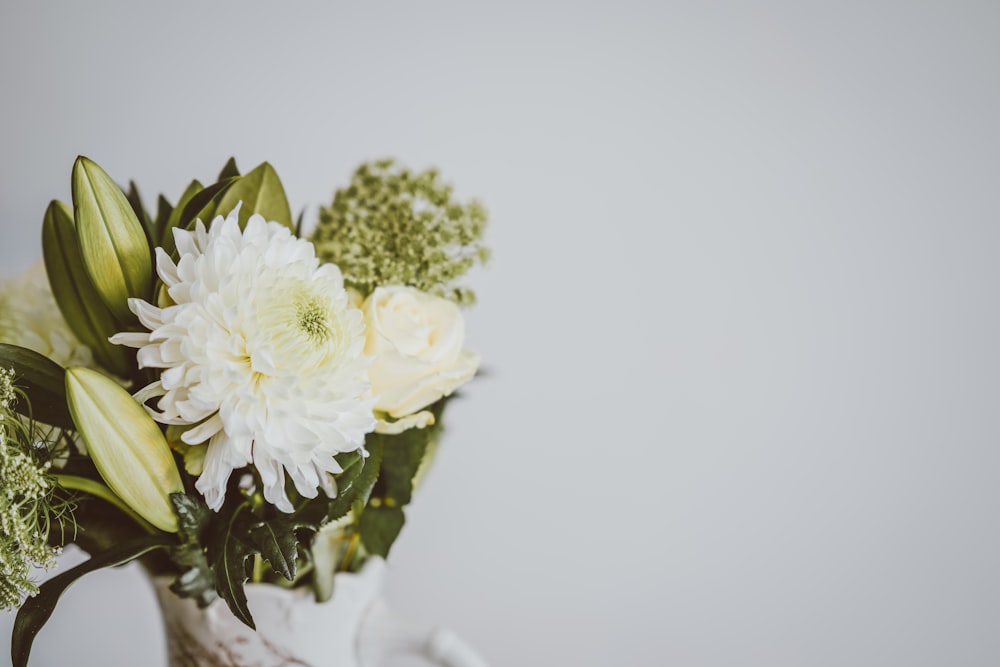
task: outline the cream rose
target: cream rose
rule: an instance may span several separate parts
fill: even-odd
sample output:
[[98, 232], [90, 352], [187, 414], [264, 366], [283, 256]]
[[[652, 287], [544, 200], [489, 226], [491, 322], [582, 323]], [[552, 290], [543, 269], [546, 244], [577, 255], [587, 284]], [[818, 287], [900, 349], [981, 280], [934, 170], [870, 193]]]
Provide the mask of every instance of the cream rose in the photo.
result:
[[458, 306], [450, 301], [407, 286], [385, 286], [376, 288], [362, 306], [367, 326], [365, 353], [373, 358], [369, 373], [373, 393], [376, 397], [375, 410], [401, 421], [381, 424], [380, 432], [398, 432], [407, 428], [426, 426], [434, 421], [429, 412], [417, 413], [442, 397], [447, 396], [474, 376], [480, 360], [480, 354], [461, 349], [464, 342], [464, 321]]

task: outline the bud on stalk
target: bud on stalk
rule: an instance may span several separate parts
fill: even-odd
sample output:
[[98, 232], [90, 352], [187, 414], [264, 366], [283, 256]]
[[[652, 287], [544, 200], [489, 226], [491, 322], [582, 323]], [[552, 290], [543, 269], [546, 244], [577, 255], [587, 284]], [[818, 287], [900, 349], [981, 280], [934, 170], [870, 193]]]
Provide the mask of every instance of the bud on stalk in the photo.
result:
[[159, 427], [147, 412], [128, 392], [107, 376], [87, 368], [75, 367], [66, 370], [66, 386], [69, 411], [95, 465], [107, 485], [140, 516], [159, 529], [168, 532], [176, 532], [178, 527], [169, 494], [183, 492], [183, 486], [172, 453]]

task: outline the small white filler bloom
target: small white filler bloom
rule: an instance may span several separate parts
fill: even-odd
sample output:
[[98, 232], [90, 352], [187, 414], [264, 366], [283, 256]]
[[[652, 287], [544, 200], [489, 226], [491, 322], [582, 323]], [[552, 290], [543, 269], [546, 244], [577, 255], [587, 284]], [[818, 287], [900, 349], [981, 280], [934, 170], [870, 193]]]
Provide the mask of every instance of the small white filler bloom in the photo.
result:
[[231, 472], [252, 463], [260, 475], [265, 499], [287, 513], [294, 510], [284, 488], [286, 471], [303, 497], [315, 497], [320, 487], [332, 496], [334, 489], [329, 474], [341, 471], [333, 455], [363, 448], [365, 435], [375, 427], [364, 350], [365, 328], [361, 312], [351, 305], [337, 265], [319, 263], [311, 243], [293, 236], [287, 228], [254, 214], [241, 232], [238, 222], [239, 205], [226, 218], [216, 217], [207, 232], [200, 220], [193, 232], [173, 230], [180, 261], [175, 264], [163, 250], [157, 247], [157, 271], [170, 297], [161, 309], [140, 299], [129, 299], [129, 306], [150, 333], [118, 333], [111, 342], [138, 348], [138, 366], [165, 369], [158, 380], [135, 394], [140, 403], [160, 396], [153, 418], [167, 425], [195, 425], [181, 436], [189, 446], [209, 442], [203, 470], [195, 486], [213, 510], [221, 508]]
[[0, 342], [14, 344], [31, 349], [64, 366], [93, 366], [91, 350], [80, 342], [71, 331], [55, 301], [45, 270], [44, 263], [38, 262], [19, 276], [0, 282]]

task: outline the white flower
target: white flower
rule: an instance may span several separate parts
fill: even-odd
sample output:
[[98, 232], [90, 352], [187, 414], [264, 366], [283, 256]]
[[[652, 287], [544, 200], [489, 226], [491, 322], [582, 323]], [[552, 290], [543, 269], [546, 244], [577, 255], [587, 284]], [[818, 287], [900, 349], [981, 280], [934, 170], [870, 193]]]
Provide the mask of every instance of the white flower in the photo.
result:
[[329, 473], [341, 471], [333, 455], [362, 448], [365, 436], [375, 426], [364, 357], [364, 325], [361, 313], [350, 305], [339, 268], [332, 264], [320, 265], [311, 243], [294, 237], [286, 227], [254, 215], [240, 231], [236, 207], [227, 218], [216, 217], [207, 233], [200, 220], [194, 232], [174, 230], [179, 259], [176, 265], [162, 249], [157, 248], [157, 271], [174, 305], [158, 308], [140, 299], [129, 299], [130, 308], [151, 333], [119, 333], [111, 341], [139, 348], [137, 357], [140, 367], [164, 368], [159, 380], [135, 395], [140, 402], [160, 396], [154, 417], [163, 424], [197, 425], [183, 433], [182, 440], [190, 446], [209, 441], [203, 469], [196, 486], [212, 509], [220, 509], [231, 472], [252, 463], [260, 474], [265, 499], [287, 513], [293, 509], [284, 489], [286, 471], [303, 497], [315, 497], [320, 486], [330, 495], [334, 492]]
[[43, 263], [39, 261], [21, 275], [0, 283], [0, 342], [28, 348], [45, 356], [63, 366], [93, 366], [91, 350], [80, 342], [71, 331], [54, 299]]
[[457, 305], [450, 301], [407, 286], [383, 286], [375, 289], [363, 305], [367, 326], [365, 354], [374, 357], [369, 372], [373, 392], [376, 398], [375, 410], [401, 421], [380, 424], [378, 431], [388, 433], [399, 432], [408, 428], [426, 426], [434, 421], [430, 411], [417, 412], [452, 392], [474, 376], [480, 360], [479, 354], [462, 349], [464, 341], [464, 321]]

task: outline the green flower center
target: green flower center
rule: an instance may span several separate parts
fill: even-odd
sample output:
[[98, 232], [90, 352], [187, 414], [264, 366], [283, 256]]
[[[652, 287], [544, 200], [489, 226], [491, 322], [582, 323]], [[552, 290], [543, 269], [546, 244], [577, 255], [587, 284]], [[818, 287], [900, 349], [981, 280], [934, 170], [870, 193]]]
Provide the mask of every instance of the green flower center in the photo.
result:
[[331, 324], [331, 314], [329, 306], [313, 295], [308, 295], [300, 298], [296, 304], [297, 327], [303, 332], [315, 343], [319, 345], [326, 343], [333, 335]]

